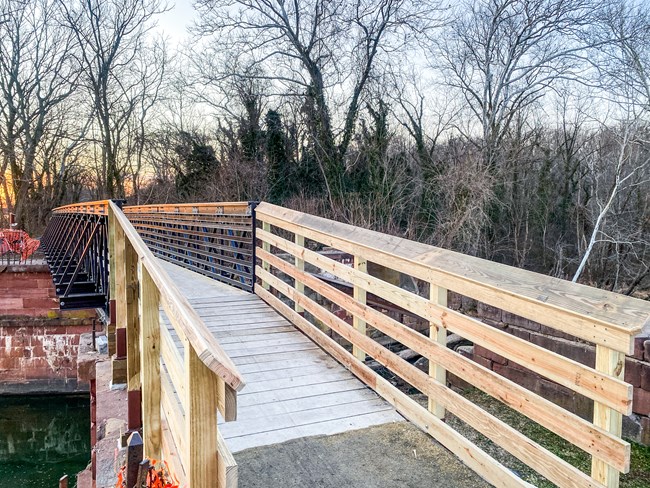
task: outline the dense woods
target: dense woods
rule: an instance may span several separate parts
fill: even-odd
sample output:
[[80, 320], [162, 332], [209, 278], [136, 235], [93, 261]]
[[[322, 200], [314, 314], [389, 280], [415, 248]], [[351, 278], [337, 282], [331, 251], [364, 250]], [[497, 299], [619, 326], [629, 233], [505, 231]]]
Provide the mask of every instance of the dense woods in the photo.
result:
[[0, 203], [16, 215], [19, 227], [38, 234], [54, 206], [85, 199], [125, 197], [132, 203], [198, 201], [264, 200], [404, 237], [624, 293], [642, 293], [650, 288], [650, 117], [650, 10], [645, 3], [620, 0], [488, 0], [449, 2], [393, 0], [195, 0], [196, 20], [183, 44], [172, 45], [155, 23], [170, 7], [159, 0], [0, 0]]

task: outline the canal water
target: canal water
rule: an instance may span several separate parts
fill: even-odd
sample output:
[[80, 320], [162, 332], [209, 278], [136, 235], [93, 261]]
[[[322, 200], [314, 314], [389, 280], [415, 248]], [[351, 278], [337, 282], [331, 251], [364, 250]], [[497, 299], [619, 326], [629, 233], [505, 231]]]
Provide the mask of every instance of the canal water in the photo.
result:
[[86, 467], [90, 459], [90, 412], [89, 401], [87, 397], [54, 396], [0, 397], [0, 482], [3, 486], [27, 488], [51, 488], [58, 487], [58, 479], [65, 474], [69, 474], [74, 487], [74, 475]]

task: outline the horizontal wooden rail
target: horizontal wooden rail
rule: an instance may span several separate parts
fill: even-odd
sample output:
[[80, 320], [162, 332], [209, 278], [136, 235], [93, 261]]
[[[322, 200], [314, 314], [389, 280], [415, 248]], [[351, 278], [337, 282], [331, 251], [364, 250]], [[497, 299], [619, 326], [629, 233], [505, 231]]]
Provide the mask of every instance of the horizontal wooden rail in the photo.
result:
[[[418, 425], [424, 428], [495, 486], [527, 486], [524, 482], [439, 420], [448, 411], [560, 487], [618, 487], [618, 473], [629, 471], [630, 445], [621, 439], [621, 415], [631, 413], [632, 387], [622, 381], [623, 353], [630, 351], [633, 336], [640, 331], [650, 313], [649, 303], [474, 258], [262, 203], [256, 208], [258, 246], [255, 252], [261, 263], [255, 270], [260, 282], [254, 291]], [[597, 364], [586, 366], [445, 307], [448, 289], [597, 344]], [[445, 347], [447, 331], [459, 335], [594, 401], [595, 411], [593, 423], [583, 419], [544, 398]], [[593, 459], [591, 476], [584, 473], [447, 387], [445, 377], [447, 370], [589, 453]], [[431, 323], [431, 334], [427, 337], [366, 304], [365, 295], [370, 293]], [[407, 399], [404, 394], [363, 365], [366, 354], [430, 398], [428, 409]], [[368, 273], [364, 265], [368, 261], [428, 283], [431, 292], [425, 297]], [[431, 367], [428, 375], [390, 351], [364, 332], [366, 328], [385, 335], [429, 359]], [[353, 297], [304, 270], [305, 263], [334, 276], [354, 289]], [[354, 256], [354, 267], [345, 265], [310, 249], [323, 244]], [[347, 351], [317, 328], [325, 326], [352, 344], [353, 350]], [[343, 309], [354, 318], [352, 325], [340, 319], [326, 303]], [[277, 254], [294, 257], [282, 260]]]
[[125, 207], [123, 211], [148, 247], [156, 256], [241, 289], [252, 291], [253, 283], [253, 205], [246, 202], [131, 206]]

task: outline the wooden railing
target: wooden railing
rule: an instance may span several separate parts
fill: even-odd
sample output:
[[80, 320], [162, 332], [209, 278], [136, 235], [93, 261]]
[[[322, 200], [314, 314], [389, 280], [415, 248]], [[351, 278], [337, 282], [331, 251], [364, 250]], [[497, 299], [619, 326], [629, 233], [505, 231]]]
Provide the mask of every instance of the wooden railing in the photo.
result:
[[[620, 473], [630, 470], [630, 445], [621, 439], [622, 416], [632, 413], [632, 386], [623, 381], [625, 353], [632, 353], [633, 339], [649, 318], [650, 303], [343, 224], [261, 202], [256, 211], [258, 248], [255, 253], [262, 263], [257, 267], [255, 292], [390, 403], [407, 418], [433, 436], [489, 482], [498, 487], [531, 486], [441, 420], [449, 412], [560, 487], [617, 487]], [[588, 367], [446, 307], [448, 289], [596, 344], [596, 363]], [[446, 347], [447, 331], [459, 335], [594, 401], [594, 421], [586, 420]], [[446, 386], [447, 370], [592, 455], [591, 474], [583, 472]], [[367, 292], [410, 311], [431, 323], [428, 337], [366, 305]], [[367, 335], [366, 326], [384, 334], [429, 359], [428, 375]], [[363, 363], [367, 355], [430, 398], [427, 408], [419, 404]], [[426, 283], [427, 296], [406, 290], [397, 282], [387, 281], [367, 273], [368, 261]], [[354, 290], [353, 297], [304, 270], [307, 263], [348, 283]], [[354, 256], [354, 267], [347, 266], [313, 251], [324, 244]], [[355, 318], [351, 325], [334, 314], [324, 302], [339, 306]], [[351, 352], [328, 336], [334, 332], [354, 345]], [[293, 260], [282, 260], [277, 253], [291, 254]]]
[[[244, 382], [236, 367], [159, 263], [122, 210], [111, 200], [58, 208], [58, 213], [95, 213], [109, 216], [109, 231], [111, 300], [115, 300], [115, 311], [118, 329], [126, 329], [127, 361], [127, 385], [129, 396], [129, 423], [132, 428], [141, 418], [145, 457], [166, 460], [182, 486], [200, 488], [233, 486], [236, 481], [234, 461], [217, 430], [217, 411], [228, 421], [236, 419], [236, 392], [243, 388]], [[159, 319], [161, 307], [183, 346], [181, 351], [176, 347], [166, 326], [161, 327]]]
[[244, 202], [228, 202], [222, 203], [155, 205], [125, 207], [124, 212], [149, 248], [156, 256], [241, 289], [252, 291], [253, 284], [252, 269], [253, 237], [252, 210], [255, 205]]

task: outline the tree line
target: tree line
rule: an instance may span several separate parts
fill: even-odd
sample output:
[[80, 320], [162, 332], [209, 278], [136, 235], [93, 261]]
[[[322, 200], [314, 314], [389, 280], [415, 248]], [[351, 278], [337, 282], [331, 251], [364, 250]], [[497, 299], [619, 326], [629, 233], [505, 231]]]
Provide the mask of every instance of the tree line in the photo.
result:
[[648, 139], [650, 16], [645, 3], [621, 0], [462, 0], [456, 3], [402, 0], [195, 0], [196, 18], [185, 42], [173, 47], [155, 23], [170, 7], [159, 0], [0, 0], [0, 202], [16, 215], [20, 228], [40, 232], [54, 206], [85, 199], [124, 197], [137, 204], [210, 200], [263, 200], [443, 247], [628, 294], [645, 292], [650, 286], [650, 172]]

